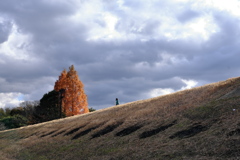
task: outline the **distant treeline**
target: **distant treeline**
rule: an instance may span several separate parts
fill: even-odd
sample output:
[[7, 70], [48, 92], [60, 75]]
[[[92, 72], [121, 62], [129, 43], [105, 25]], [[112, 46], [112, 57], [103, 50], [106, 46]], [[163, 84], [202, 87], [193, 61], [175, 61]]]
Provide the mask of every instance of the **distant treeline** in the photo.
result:
[[[10, 129], [12, 128], [16, 128], [28, 125], [35, 124], [65, 117], [65, 114], [61, 112], [61, 106], [59, 100], [59, 92], [58, 92], [54, 90], [44, 95], [40, 101], [27, 101], [20, 103], [18, 107], [10, 109], [11, 108], [0, 108], [0, 130]], [[89, 108], [90, 113], [91, 112], [96, 110], [92, 108]]]

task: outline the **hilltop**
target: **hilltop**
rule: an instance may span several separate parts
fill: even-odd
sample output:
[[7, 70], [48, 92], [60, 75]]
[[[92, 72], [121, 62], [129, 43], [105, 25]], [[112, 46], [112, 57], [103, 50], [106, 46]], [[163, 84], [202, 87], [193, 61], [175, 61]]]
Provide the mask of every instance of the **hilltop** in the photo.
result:
[[33, 160], [70, 160], [127, 160], [172, 159], [204, 159], [208, 160], [215, 159], [240, 159], [240, 77], [215, 83], [149, 99], [129, 103], [108, 108], [85, 114], [52, 121], [30, 126], [0, 132], [0, 154], [2, 160]]

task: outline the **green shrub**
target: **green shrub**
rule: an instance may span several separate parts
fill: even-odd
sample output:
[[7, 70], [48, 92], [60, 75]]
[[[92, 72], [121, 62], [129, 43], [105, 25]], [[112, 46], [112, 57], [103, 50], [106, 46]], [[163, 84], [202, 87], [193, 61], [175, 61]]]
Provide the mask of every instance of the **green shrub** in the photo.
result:
[[19, 115], [16, 115], [12, 116], [4, 117], [4, 118], [0, 120], [0, 123], [3, 123], [4, 124], [7, 129], [8, 127], [8, 129], [21, 127], [27, 125], [28, 120], [23, 116]]
[[5, 123], [1, 123], [0, 121], [0, 131], [7, 129], [6, 128], [4, 124]]
[[89, 107], [89, 112], [92, 112], [97, 110], [91, 107], [90, 109]]

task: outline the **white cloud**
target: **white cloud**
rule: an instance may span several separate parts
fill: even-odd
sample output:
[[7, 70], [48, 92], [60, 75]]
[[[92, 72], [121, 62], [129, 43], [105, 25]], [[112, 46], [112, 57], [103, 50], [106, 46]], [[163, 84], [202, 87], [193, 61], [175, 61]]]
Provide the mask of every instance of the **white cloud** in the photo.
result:
[[104, 13], [102, 13], [99, 19], [104, 25], [99, 25], [98, 27], [94, 28], [89, 32], [88, 36], [87, 41], [98, 41], [105, 40], [107, 41], [116, 39], [120, 39], [122, 37], [120, 33], [114, 29], [118, 21], [118, 18], [114, 15], [110, 13], [106, 12]]
[[168, 94], [175, 92], [173, 89], [169, 88], [156, 88], [152, 90], [151, 90], [149, 95], [151, 96], [149, 97], [155, 97]]
[[229, 1], [223, 0], [207, 0], [203, 2], [209, 7], [212, 8], [216, 8], [217, 10], [224, 11], [228, 12], [234, 15], [235, 16], [239, 16], [240, 18], [240, 1], [238, 0], [227, 0]]
[[207, 16], [202, 17], [193, 21], [189, 24], [188, 23], [188, 28], [193, 32], [191, 33], [190, 31], [189, 35], [191, 38], [191, 34], [195, 36], [202, 37], [203, 40], [208, 40], [210, 36], [218, 31], [219, 31], [219, 29], [216, 24], [214, 24], [213, 18], [211, 16], [207, 15]]
[[181, 89], [177, 90], [175, 90], [171, 88], [157, 88], [153, 89], [149, 92], [149, 96], [151, 97], [155, 97], [168, 94], [178, 91], [184, 90], [186, 89], [190, 89], [197, 86], [198, 82], [194, 80], [189, 79], [189, 80], [178, 78], [176, 78], [183, 82], [186, 86], [181, 87]]
[[[1, 44], [0, 45], [0, 51], [1, 55], [5, 55], [7, 57], [11, 59], [22, 60], [32, 60], [34, 57], [29, 56], [29, 53], [31, 49], [31, 36], [26, 34], [20, 33], [15, 23], [12, 28], [12, 30], [9, 36], [8, 40]], [[2, 62], [3, 64], [3, 59]]]
[[23, 94], [19, 93], [0, 93], [0, 108], [4, 108], [8, 107], [12, 108], [13, 107], [17, 107], [19, 104], [20, 103], [24, 101], [22, 100]]
[[181, 90], [190, 89], [197, 86], [198, 82], [194, 80], [189, 79], [191, 80], [182, 79], [182, 83], [183, 81], [186, 85], [187, 86], [183, 86], [181, 89]]

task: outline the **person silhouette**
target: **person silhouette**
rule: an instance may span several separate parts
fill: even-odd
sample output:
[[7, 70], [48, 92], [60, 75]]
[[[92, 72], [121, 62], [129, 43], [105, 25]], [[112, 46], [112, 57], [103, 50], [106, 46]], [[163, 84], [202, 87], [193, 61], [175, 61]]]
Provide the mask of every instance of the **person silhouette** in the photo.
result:
[[119, 105], [119, 102], [117, 97], [116, 100], [116, 105]]

